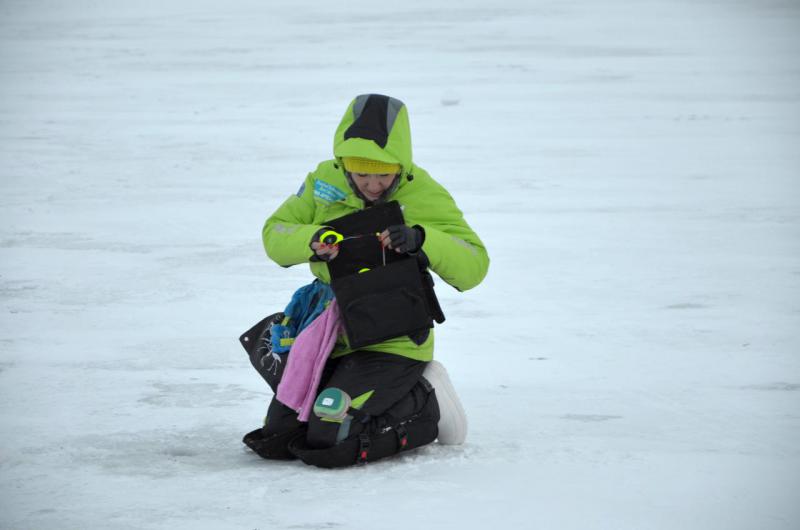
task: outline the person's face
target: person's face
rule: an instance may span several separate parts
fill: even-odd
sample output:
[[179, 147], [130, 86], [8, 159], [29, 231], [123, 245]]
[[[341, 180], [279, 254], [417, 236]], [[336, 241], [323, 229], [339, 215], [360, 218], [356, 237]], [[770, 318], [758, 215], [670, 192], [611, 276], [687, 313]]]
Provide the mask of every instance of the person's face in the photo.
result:
[[380, 198], [384, 191], [391, 186], [396, 176], [395, 174], [371, 174], [351, 173], [351, 177], [360, 193], [370, 201], [374, 201]]

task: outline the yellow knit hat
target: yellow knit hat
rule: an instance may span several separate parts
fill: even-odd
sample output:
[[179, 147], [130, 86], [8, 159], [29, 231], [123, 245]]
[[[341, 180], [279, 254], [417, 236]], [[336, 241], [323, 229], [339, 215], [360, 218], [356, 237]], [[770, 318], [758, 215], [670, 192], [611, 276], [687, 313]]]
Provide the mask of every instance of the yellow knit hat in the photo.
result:
[[351, 157], [344, 157], [343, 162], [345, 169], [349, 172], [363, 174], [396, 174], [400, 172], [400, 165], [363, 158]]

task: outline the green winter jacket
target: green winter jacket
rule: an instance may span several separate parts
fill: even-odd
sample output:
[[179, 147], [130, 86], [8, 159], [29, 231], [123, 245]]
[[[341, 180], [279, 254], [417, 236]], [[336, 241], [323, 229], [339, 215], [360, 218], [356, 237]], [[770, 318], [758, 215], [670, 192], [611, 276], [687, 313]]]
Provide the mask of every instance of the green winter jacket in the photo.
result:
[[[487, 251], [479, 238], [466, 222], [450, 194], [423, 169], [412, 163], [410, 127], [406, 108], [399, 100], [382, 96], [367, 95], [357, 97], [349, 106], [336, 132], [334, 140], [334, 159], [323, 162], [306, 178], [296, 195], [290, 196], [265, 223], [262, 234], [266, 254], [279, 265], [286, 267], [302, 263], [309, 263], [311, 272], [323, 282], [331, 282], [326, 262], [310, 262], [313, 252], [309, 247], [312, 237], [329, 220], [364, 209], [366, 203], [351, 190], [340, 158], [353, 156], [401, 164], [399, 184], [388, 200], [397, 200], [402, 207], [406, 225], [421, 225], [426, 235], [422, 248], [429, 259], [431, 269], [446, 282], [462, 292], [479, 284], [487, 273], [489, 262]], [[363, 349], [391, 353], [429, 362], [433, 356], [433, 329], [424, 344], [417, 345], [407, 337], [399, 337]], [[331, 357], [343, 356], [351, 351], [342, 337]], [[386, 98], [377, 101], [385, 104], [375, 106], [375, 97]]]

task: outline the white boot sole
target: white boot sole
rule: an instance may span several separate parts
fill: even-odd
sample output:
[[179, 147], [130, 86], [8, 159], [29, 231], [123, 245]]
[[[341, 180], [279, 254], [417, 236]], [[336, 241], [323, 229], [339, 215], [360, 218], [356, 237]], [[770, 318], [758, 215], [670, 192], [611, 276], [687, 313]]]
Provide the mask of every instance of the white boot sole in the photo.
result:
[[445, 445], [462, 445], [465, 441], [468, 427], [466, 414], [444, 366], [435, 360], [428, 363], [423, 375], [431, 384], [434, 388], [440, 411], [440, 420], [438, 424], [438, 442]]

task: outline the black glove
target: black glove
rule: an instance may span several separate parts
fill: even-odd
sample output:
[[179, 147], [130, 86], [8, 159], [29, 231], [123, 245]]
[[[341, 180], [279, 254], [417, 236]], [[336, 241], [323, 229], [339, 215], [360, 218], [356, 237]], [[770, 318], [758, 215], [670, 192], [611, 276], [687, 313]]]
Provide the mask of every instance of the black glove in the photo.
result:
[[388, 242], [390, 246], [400, 253], [405, 253], [414, 254], [420, 249], [424, 241], [424, 233], [421, 228], [417, 226], [411, 227], [404, 225], [394, 225], [390, 226], [386, 229], [388, 233]]

